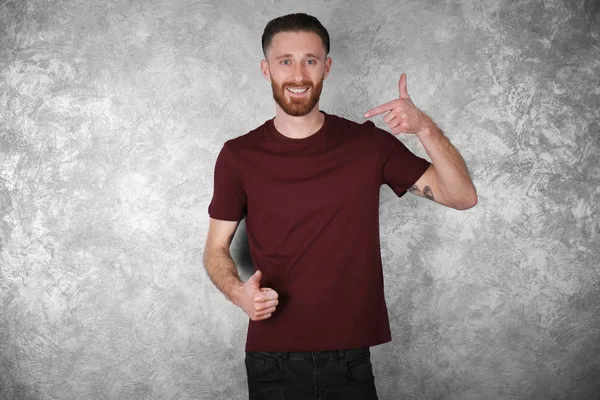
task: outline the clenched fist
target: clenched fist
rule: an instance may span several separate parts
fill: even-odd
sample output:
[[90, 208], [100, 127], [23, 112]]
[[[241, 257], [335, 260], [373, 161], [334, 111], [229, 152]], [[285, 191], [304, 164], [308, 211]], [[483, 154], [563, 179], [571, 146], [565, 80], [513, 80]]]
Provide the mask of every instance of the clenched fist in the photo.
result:
[[278, 293], [270, 288], [260, 288], [260, 280], [262, 276], [261, 271], [257, 271], [245, 283], [238, 288], [235, 304], [242, 308], [252, 321], [258, 321], [270, 318], [278, 305]]

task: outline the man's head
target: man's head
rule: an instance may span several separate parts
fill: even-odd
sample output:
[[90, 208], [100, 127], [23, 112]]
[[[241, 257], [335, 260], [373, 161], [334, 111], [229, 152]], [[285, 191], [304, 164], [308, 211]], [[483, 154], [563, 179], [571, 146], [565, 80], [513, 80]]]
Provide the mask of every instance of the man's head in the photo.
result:
[[275, 35], [281, 32], [298, 32], [302, 31], [307, 32], [312, 32], [316, 34], [321, 38], [326, 56], [327, 56], [330, 50], [330, 41], [328, 32], [316, 17], [303, 13], [298, 13], [296, 14], [290, 14], [279, 17], [272, 20], [267, 23], [262, 36], [262, 48], [266, 60], [267, 56], [267, 52]]
[[[327, 57], [329, 50], [329, 36], [327, 31], [315, 17], [305, 14], [290, 14], [273, 19], [266, 25], [262, 38], [262, 43], [265, 60], [261, 60], [261, 68], [266, 79], [270, 80], [275, 101], [288, 115], [301, 116], [308, 114], [318, 103], [322, 89], [323, 81], [328, 75], [331, 65], [331, 58]], [[293, 93], [292, 90], [299, 91], [306, 89], [301, 93]]]

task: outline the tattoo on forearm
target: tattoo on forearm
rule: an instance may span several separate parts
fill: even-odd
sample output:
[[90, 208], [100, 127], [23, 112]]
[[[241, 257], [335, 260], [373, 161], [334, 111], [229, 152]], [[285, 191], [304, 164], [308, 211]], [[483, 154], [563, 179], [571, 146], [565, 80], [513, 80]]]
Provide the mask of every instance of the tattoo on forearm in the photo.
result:
[[[434, 196], [432, 190], [430, 186], [425, 186], [425, 187], [423, 190], [423, 195], [427, 198], [431, 200], [434, 200]], [[417, 185], [414, 185], [407, 190], [412, 193], [420, 192], [420, 191]]]
[[434, 200], [434, 196], [432, 191], [430, 187], [429, 186], [425, 186], [424, 190], [423, 188], [423, 193], [425, 197], [431, 200]]

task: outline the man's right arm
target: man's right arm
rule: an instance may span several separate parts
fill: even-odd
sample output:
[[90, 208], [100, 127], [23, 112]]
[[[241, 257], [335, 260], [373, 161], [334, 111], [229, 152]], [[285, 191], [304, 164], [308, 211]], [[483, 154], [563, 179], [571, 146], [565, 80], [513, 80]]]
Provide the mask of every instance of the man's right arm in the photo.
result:
[[278, 304], [278, 294], [273, 288], [260, 288], [261, 271], [256, 271], [245, 284], [240, 280], [235, 263], [230, 254], [229, 248], [234, 234], [238, 225], [238, 221], [231, 221], [219, 220], [211, 218], [203, 258], [204, 264], [208, 274], [214, 285], [232, 302], [239, 307], [254, 321], [264, 320], [271, 317]]
[[230, 245], [234, 234], [240, 221], [227, 221], [210, 218], [209, 229], [203, 257], [204, 265], [209, 276], [213, 283], [230, 301], [239, 306], [238, 302], [239, 298], [239, 290], [243, 284], [238, 274], [236, 265], [230, 254]]

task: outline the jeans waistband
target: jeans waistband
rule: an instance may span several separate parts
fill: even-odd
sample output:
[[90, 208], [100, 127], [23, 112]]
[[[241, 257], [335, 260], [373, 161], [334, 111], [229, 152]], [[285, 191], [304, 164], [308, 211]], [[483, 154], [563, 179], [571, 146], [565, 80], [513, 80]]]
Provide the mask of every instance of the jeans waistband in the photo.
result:
[[335, 359], [352, 359], [366, 354], [370, 354], [370, 347], [363, 347], [365, 348], [345, 349], [326, 351], [305, 351], [283, 352], [247, 352], [249, 353], [260, 354], [269, 356], [280, 359], [291, 359], [300, 360], [317, 358], [334, 360]]

